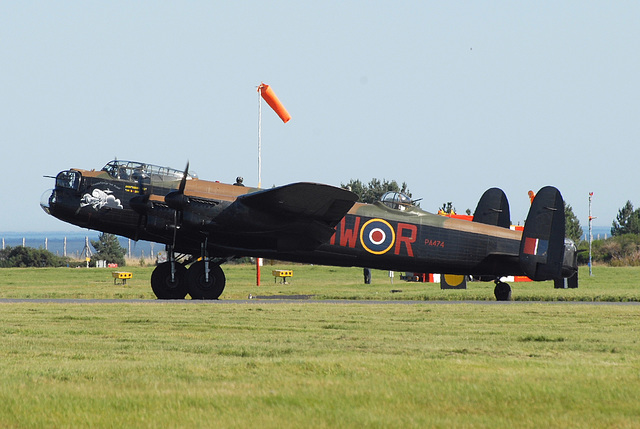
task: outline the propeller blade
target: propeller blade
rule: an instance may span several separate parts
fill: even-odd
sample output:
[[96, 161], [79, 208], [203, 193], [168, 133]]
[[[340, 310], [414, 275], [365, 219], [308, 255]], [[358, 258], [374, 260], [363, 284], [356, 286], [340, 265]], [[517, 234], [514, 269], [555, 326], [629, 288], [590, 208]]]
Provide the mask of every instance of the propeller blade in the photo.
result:
[[146, 214], [148, 210], [152, 209], [152, 205], [150, 202], [150, 194], [144, 194], [142, 195], [136, 195], [130, 199], [129, 203], [132, 209], [141, 215]]
[[167, 205], [175, 210], [183, 210], [185, 206], [189, 203], [189, 197], [184, 195], [184, 192], [188, 175], [189, 165], [188, 161], [185, 169], [180, 183], [178, 189], [169, 193], [165, 197], [165, 201]]
[[129, 203], [132, 209], [139, 214], [135, 234], [134, 240], [138, 241], [141, 232], [146, 226], [148, 211], [152, 209], [152, 205], [150, 202], [150, 194], [144, 192], [145, 190], [142, 175], [138, 179], [138, 194], [130, 199]]
[[183, 194], [185, 189], [187, 177], [188, 175], [189, 165], [189, 161], [187, 161], [186, 167], [184, 171], [182, 179], [180, 183], [178, 191], [182, 194]]
[[144, 224], [146, 224], [146, 220], [147, 216], [142, 214], [138, 215], [138, 220], [135, 232], [134, 241], [138, 241], [140, 237], [140, 232], [144, 229], [143, 222], [143, 218], [144, 220]]

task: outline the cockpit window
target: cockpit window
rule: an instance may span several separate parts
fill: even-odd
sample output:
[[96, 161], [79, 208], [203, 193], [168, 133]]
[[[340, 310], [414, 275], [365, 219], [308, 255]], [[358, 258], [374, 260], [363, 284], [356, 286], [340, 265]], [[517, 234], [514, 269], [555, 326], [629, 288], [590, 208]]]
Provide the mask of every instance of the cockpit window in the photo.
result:
[[391, 208], [401, 210], [405, 210], [409, 207], [413, 205], [411, 199], [407, 196], [399, 192], [387, 192], [381, 197], [380, 201], [385, 205]]
[[63, 171], [58, 174], [56, 178], [56, 187], [66, 188], [78, 191], [80, 186], [81, 175], [78, 171]]
[[[155, 182], [160, 181], [178, 181], [182, 179], [183, 175], [183, 171], [167, 167], [162, 167], [150, 164], [129, 161], [115, 160], [108, 163], [102, 170], [107, 172], [111, 176], [118, 179], [136, 181], [148, 179]], [[188, 173], [187, 179], [191, 179], [198, 178], [196, 174]]]

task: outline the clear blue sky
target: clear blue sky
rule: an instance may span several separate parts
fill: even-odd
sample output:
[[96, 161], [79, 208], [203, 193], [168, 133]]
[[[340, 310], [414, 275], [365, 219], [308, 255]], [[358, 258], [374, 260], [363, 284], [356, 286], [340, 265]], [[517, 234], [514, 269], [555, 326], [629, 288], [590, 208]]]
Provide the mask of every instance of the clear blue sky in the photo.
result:
[[240, 174], [251, 187], [257, 185], [257, 86], [262, 81], [271, 85], [294, 118], [286, 125], [263, 103], [263, 187], [307, 180], [338, 185], [353, 178], [368, 182], [371, 178], [405, 181], [424, 209], [432, 211], [451, 200], [458, 211], [473, 210], [483, 190], [497, 185], [508, 194], [514, 223], [525, 219], [529, 204], [527, 192], [549, 184], [558, 187], [587, 230], [588, 192], [594, 192], [593, 214], [598, 217], [594, 224], [608, 226], [627, 199], [640, 207], [640, 25], [640, 2], [589, 2], [324, 1], [236, 2], [25, 1], [0, 3], [0, 136], [2, 147], [0, 231], [73, 231], [72, 227], [44, 214], [39, 205], [40, 196], [54, 181], [43, 177], [70, 168], [98, 169], [115, 157], [183, 168], [188, 159], [200, 178], [232, 182]]

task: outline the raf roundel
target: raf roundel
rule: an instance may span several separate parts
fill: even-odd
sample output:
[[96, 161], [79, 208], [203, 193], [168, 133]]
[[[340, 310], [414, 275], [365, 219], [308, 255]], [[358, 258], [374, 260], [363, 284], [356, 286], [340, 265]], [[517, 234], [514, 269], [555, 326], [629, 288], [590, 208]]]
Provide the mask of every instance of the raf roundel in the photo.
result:
[[380, 219], [371, 219], [363, 225], [360, 231], [360, 241], [364, 249], [373, 254], [384, 254], [394, 245], [395, 239], [395, 233], [392, 227], [387, 221]]

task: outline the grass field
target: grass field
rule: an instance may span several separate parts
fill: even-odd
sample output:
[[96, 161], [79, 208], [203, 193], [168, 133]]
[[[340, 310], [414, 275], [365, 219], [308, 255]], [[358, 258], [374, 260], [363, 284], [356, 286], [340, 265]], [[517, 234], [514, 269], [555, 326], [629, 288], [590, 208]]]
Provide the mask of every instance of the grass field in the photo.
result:
[[[640, 307], [631, 305], [544, 303], [471, 304], [467, 303], [394, 305], [384, 304], [269, 304], [258, 300], [240, 304], [206, 303], [165, 303], [151, 300], [147, 303], [81, 304], [0, 303], [0, 427], [274, 427], [640, 427]], [[251, 267], [231, 266], [226, 269], [229, 284], [223, 298], [246, 298], [248, 294], [307, 294], [361, 298], [446, 299], [481, 297], [492, 299], [492, 284], [472, 283], [467, 291], [440, 291], [436, 285], [390, 282], [386, 272], [374, 272], [373, 286], [363, 286], [360, 269], [295, 266], [292, 285], [275, 284], [266, 275], [261, 287], [254, 286], [255, 274]], [[118, 297], [151, 298], [148, 268], [131, 268], [135, 276], [128, 286], [114, 286], [109, 270], [84, 269], [0, 270], [0, 297]], [[514, 295], [527, 294], [545, 299], [594, 299], [637, 300], [638, 270], [595, 268], [592, 279], [584, 272], [578, 291], [554, 290], [551, 284], [513, 284]]]
[[[372, 270], [372, 285], [363, 285], [362, 269], [278, 263], [280, 264], [263, 266], [261, 286], [256, 288], [255, 267], [250, 265], [223, 265], [227, 280], [227, 286], [220, 299], [246, 299], [250, 294], [259, 296], [276, 295], [311, 295], [318, 299], [415, 300], [495, 300], [493, 282], [469, 282], [467, 290], [440, 290], [439, 284], [400, 281], [398, 272], [392, 284], [387, 271]], [[10, 268], [0, 270], [0, 298], [129, 298], [156, 299], [150, 288], [150, 278], [153, 267], [134, 267], [122, 268], [133, 273], [133, 278], [125, 285], [114, 285], [111, 269], [61, 268], [26, 269]], [[586, 267], [581, 267], [579, 289], [554, 289], [552, 282], [523, 282], [511, 283], [514, 300], [539, 301], [640, 301], [640, 267], [618, 267], [595, 266], [591, 277]], [[294, 276], [290, 284], [285, 285], [275, 282], [270, 273], [275, 269], [293, 269]]]

